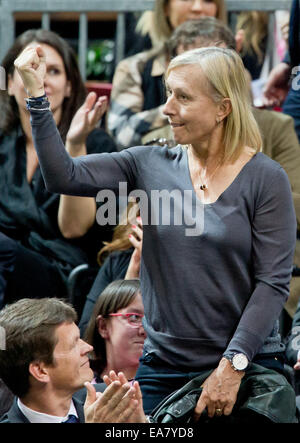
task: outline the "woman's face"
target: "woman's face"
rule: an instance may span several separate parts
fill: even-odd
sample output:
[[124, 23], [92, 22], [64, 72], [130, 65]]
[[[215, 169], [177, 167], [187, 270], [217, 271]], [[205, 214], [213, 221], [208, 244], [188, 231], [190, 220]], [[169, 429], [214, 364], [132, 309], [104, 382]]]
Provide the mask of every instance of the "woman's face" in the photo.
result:
[[[51, 109], [54, 114], [61, 110], [64, 98], [70, 96], [71, 90], [70, 83], [67, 79], [63, 59], [54, 48], [46, 44], [40, 44], [45, 52], [46, 58], [46, 64], [47, 68], [45, 80], [45, 91], [49, 99], [51, 105]], [[24, 100], [27, 96], [21, 78], [15, 69], [13, 76], [10, 76], [8, 82], [8, 91], [9, 95], [14, 96], [18, 105], [19, 109], [26, 109], [26, 105]]]
[[[113, 317], [110, 317], [107, 323], [107, 327], [105, 341], [106, 339], [107, 360], [109, 361], [117, 367], [128, 367], [137, 366], [143, 350], [144, 341], [146, 337], [146, 334], [142, 325], [135, 327], [129, 323], [127, 319], [121, 316], [117, 316]], [[126, 307], [117, 311], [118, 314], [135, 313], [144, 315], [144, 309], [141, 294], [137, 293], [133, 301]], [[99, 331], [102, 336], [104, 335]]]
[[210, 95], [210, 91], [200, 67], [196, 65], [184, 65], [175, 68], [171, 71], [166, 81], [167, 93], [168, 98], [163, 111], [167, 116], [173, 131], [175, 142], [182, 144], [191, 144], [196, 147], [197, 145], [210, 140], [213, 135], [216, 128], [216, 123], [219, 111], [219, 106], [215, 103]]
[[177, 27], [182, 23], [188, 20], [198, 19], [207, 16], [216, 17], [218, 10], [216, 3], [212, 0], [169, 0], [165, 8], [165, 13], [168, 18], [171, 25], [174, 30]]

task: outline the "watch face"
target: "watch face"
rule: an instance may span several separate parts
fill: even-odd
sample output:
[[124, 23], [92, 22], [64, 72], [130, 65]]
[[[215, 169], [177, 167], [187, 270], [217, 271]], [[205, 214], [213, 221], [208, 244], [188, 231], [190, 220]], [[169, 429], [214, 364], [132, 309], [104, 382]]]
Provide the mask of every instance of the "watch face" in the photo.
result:
[[232, 363], [235, 369], [236, 368], [238, 370], [245, 370], [248, 365], [248, 361], [247, 357], [243, 354], [242, 353], [238, 353], [237, 355], [236, 353], [232, 359]]

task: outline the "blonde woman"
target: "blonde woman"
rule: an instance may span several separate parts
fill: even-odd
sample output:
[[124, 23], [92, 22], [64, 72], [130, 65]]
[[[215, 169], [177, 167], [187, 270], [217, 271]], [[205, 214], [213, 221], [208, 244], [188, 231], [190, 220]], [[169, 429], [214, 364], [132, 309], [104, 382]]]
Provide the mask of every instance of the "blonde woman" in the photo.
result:
[[[296, 221], [289, 181], [282, 167], [261, 152], [261, 136], [251, 110], [245, 72], [241, 58], [233, 50], [211, 47], [187, 51], [172, 60], [166, 73], [167, 101], [164, 108], [178, 144], [173, 150], [166, 147], [136, 147], [117, 153], [90, 156], [72, 159], [65, 150], [43, 94], [43, 52], [38, 48], [28, 48], [15, 62], [29, 95], [28, 104], [31, 115], [34, 140], [47, 186], [53, 192], [92, 196], [105, 187], [118, 193], [120, 182], [127, 182], [128, 192], [139, 189], [141, 214], [143, 222], [143, 245], [140, 278], [145, 314], [143, 325], [147, 336], [136, 377], [142, 388], [145, 412], [149, 413], [164, 397], [182, 386], [192, 378], [208, 369], [212, 371], [205, 381], [194, 413], [197, 420], [206, 408], [209, 416], [231, 415], [246, 368], [254, 361], [269, 369], [282, 370], [280, 337], [278, 333], [278, 317], [288, 296], [296, 236]], [[163, 205], [154, 205], [158, 192], [166, 197]]]
[[227, 14], [224, 0], [156, 0], [154, 8], [154, 11], [146, 11], [141, 17], [137, 25], [137, 31], [142, 35], [149, 35], [153, 46], [160, 45], [171, 37], [173, 30], [180, 24], [189, 19], [199, 18], [203, 16], [213, 16], [225, 23], [227, 22]]
[[253, 80], [258, 79], [260, 76], [264, 61], [267, 47], [268, 29], [269, 17], [268, 13], [261, 11], [251, 11], [249, 12], [243, 12], [238, 15], [236, 30], [238, 31], [242, 30], [244, 33], [243, 47], [241, 53], [243, 59], [244, 65], [250, 73]]
[[139, 27], [143, 35], [149, 33], [152, 41], [153, 49], [138, 53], [121, 61], [117, 67], [114, 75], [110, 106], [107, 122], [109, 132], [114, 138], [120, 150], [132, 146], [141, 144], [143, 135], [166, 124], [167, 120], [162, 111], [165, 100], [165, 94], [163, 80], [163, 76], [169, 61], [169, 55], [167, 49], [164, 45], [178, 26], [185, 21], [198, 19], [205, 16], [216, 17], [224, 21], [226, 20], [224, 0], [156, 0], [154, 11], [146, 12], [141, 21]]

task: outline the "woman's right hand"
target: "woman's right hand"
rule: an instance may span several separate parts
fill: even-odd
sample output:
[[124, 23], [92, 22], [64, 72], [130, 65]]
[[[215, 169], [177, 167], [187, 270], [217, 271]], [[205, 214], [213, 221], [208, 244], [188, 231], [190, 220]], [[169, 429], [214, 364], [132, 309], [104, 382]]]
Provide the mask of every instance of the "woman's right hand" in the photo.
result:
[[30, 96], [37, 97], [44, 95], [44, 81], [46, 73], [46, 59], [45, 54], [42, 47], [38, 45], [31, 44], [25, 48], [14, 62], [15, 67], [17, 71], [21, 77], [28, 95]]

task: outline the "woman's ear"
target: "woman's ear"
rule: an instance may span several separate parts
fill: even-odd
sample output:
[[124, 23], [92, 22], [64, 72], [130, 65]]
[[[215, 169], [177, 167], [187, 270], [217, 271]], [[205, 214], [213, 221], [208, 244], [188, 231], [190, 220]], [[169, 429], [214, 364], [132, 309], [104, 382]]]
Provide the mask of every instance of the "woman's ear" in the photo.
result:
[[231, 113], [232, 109], [231, 100], [228, 98], [223, 98], [219, 106], [219, 109], [217, 115], [217, 121], [221, 122]]
[[98, 332], [103, 339], [105, 339], [109, 338], [109, 332], [107, 326], [107, 319], [100, 315], [98, 315], [96, 319]]

